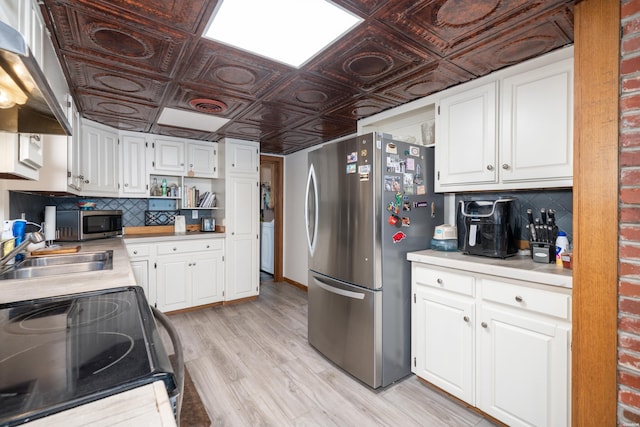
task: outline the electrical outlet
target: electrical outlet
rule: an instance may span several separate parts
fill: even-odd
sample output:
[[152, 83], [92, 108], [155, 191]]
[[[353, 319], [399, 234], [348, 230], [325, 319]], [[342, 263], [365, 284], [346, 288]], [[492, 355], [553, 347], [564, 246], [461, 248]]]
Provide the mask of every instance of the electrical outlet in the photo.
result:
[[198, 211], [196, 210], [192, 210], [192, 219], [198, 219]]

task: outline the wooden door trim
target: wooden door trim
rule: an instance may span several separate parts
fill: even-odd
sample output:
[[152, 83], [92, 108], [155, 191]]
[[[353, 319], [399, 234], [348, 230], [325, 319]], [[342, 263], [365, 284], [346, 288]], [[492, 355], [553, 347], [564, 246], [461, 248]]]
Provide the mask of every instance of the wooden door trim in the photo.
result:
[[269, 165], [272, 170], [272, 190], [275, 195], [274, 202], [274, 281], [279, 282], [283, 281], [283, 197], [284, 199], [283, 190], [284, 162], [283, 157], [264, 155], [260, 155], [260, 165]]
[[617, 322], [618, 248], [619, 114], [620, 4], [617, 0], [588, 0], [575, 4], [574, 32], [575, 47], [574, 112], [574, 158], [573, 225], [574, 237], [572, 376], [572, 426], [596, 425], [615, 425], [617, 410]]

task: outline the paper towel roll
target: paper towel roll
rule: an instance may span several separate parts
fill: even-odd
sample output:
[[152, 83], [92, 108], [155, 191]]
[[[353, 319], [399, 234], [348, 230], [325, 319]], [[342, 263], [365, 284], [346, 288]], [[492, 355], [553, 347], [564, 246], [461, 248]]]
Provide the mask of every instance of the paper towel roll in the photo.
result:
[[48, 241], [52, 241], [56, 239], [56, 206], [45, 206], [44, 230], [45, 240]]

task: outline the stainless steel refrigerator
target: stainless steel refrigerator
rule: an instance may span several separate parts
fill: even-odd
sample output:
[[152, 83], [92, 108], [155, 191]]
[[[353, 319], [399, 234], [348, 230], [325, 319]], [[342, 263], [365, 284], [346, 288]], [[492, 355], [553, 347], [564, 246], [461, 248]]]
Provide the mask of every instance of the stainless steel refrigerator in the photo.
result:
[[309, 258], [308, 305], [308, 339], [310, 344], [338, 366], [371, 387], [386, 386], [410, 374], [410, 320], [411, 300], [410, 265], [406, 258], [407, 252], [429, 248], [434, 227], [443, 222], [443, 196], [433, 192], [433, 148], [392, 140], [383, 134], [370, 134], [330, 144], [309, 153], [305, 212]]

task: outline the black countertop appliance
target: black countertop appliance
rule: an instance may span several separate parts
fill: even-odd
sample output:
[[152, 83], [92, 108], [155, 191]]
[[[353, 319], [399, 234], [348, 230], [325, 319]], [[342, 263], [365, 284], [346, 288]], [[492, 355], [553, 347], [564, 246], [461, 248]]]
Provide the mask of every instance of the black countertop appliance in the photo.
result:
[[496, 200], [463, 200], [459, 201], [457, 212], [458, 244], [458, 249], [466, 254], [477, 255], [499, 258], [505, 258], [516, 254], [518, 250], [515, 237], [519, 235], [519, 223], [518, 218], [514, 211], [516, 199], [512, 198], [505, 198]]
[[178, 388], [171, 364], [161, 341], [152, 312], [140, 287], [123, 287], [113, 289], [3, 304], [0, 304], [0, 426], [14, 426], [156, 381], [163, 381], [174, 404]]

